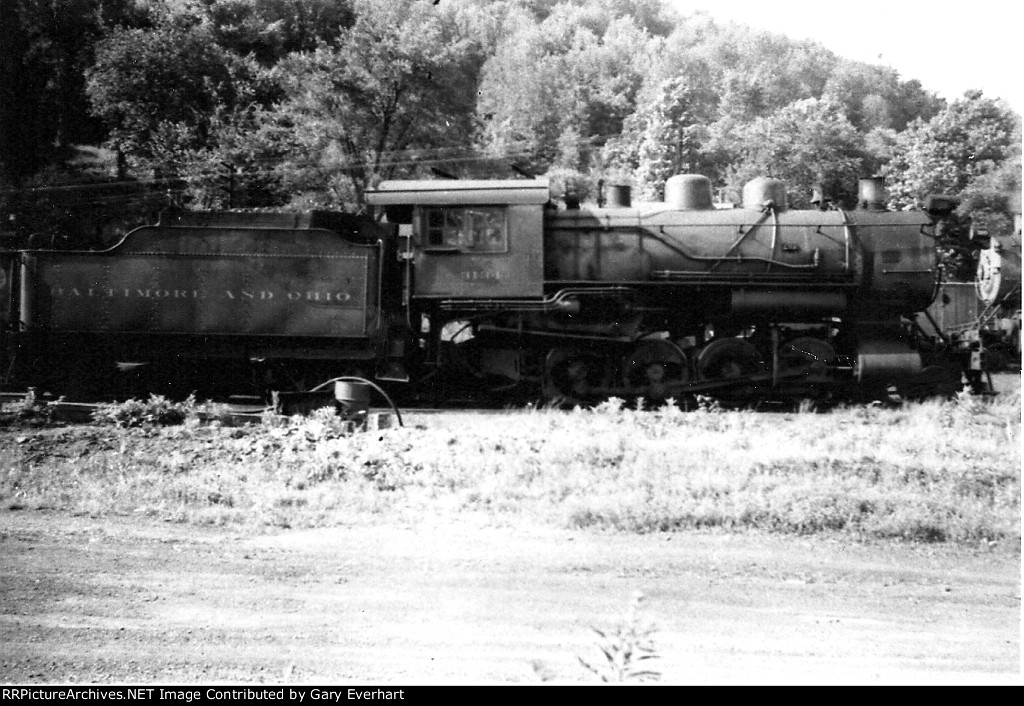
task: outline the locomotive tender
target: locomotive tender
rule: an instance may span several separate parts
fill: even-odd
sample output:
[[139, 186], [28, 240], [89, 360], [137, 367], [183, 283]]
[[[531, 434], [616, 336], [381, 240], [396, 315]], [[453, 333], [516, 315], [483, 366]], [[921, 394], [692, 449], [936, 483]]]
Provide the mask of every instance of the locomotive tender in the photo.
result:
[[366, 364], [382, 354], [377, 347], [391, 301], [384, 286], [385, 250], [394, 240], [383, 237], [373, 223], [342, 214], [253, 214], [168, 212], [156, 224], [135, 229], [106, 251], [21, 250], [4, 256], [0, 284], [6, 306], [0, 312], [8, 317], [8, 377], [80, 398], [151, 391], [188, 394], [191, 385], [213, 396], [239, 390], [239, 375], [255, 370], [273, 387], [292, 389], [306, 381], [274, 379], [274, 375], [334, 372], [337, 361]]
[[740, 209], [713, 203], [710, 181], [699, 175], [679, 175], [667, 180], [665, 202], [631, 205], [625, 189], [605, 208], [557, 208], [551, 201], [548, 180], [382, 182], [366, 199], [386, 212], [386, 221], [338, 214], [165, 213], [156, 225], [138, 228], [107, 251], [8, 250], [0, 253], [0, 315], [6, 338], [6, 384], [40, 384], [74, 396], [172, 391], [175, 381], [214, 395], [246, 377], [255, 390], [307, 389], [333, 376], [352, 375], [409, 383], [411, 389], [448, 384], [506, 399], [516, 390], [577, 404], [615, 396], [655, 401], [701, 394], [743, 404], [766, 397], [788, 399], [876, 396], [894, 387], [908, 394], [949, 393], [977, 372], [976, 341], [965, 345], [926, 332], [914, 321], [933, 301], [938, 280], [937, 224], [952, 208], [945, 198], [926, 211], [886, 212], [879, 182], [863, 180], [858, 209], [789, 210], [783, 184], [764, 177], [747, 184]]

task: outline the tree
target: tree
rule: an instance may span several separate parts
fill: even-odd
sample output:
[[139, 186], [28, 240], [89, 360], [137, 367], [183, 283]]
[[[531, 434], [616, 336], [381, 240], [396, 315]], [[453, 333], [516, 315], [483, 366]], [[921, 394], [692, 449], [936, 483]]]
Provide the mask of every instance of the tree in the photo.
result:
[[294, 147], [293, 156], [281, 165], [280, 173], [293, 190], [306, 194], [307, 202], [362, 205], [364, 190], [377, 180], [411, 170], [420, 159], [436, 157], [436, 148], [464, 147], [469, 140], [475, 93], [475, 76], [470, 39], [459, 34], [450, 14], [429, 4], [410, 0], [360, 1], [354, 2], [355, 24], [341, 31], [337, 47], [321, 46], [312, 52], [291, 55], [279, 68], [286, 98], [270, 117]]
[[166, 134], [169, 126], [181, 125], [192, 146], [201, 146], [208, 135], [210, 119], [218, 107], [234, 103], [239, 91], [239, 77], [233, 73], [230, 58], [214, 41], [208, 29], [201, 26], [183, 27], [172, 24], [165, 24], [150, 30], [118, 28], [98, 43], [96, 64], [87, 72], [87, 91], [94, 114], [102, 119], [110, 130], [111, 142], [124, 153], [145, 160], [156, 156], [153, 141], [158, 134]]
[[749, 124], [736, 128], [733, 148], [736, 159], [727, 185], [737, 193], [747, 181], [757, 176], [770, 176], [783, 180], [788, 188], [790, 207], [808, 207], [813, 188], [823, 184], [839, 201], [855, 199], [857, 181], [864, 158], [863, 138], [846, 118], [842, 106], [834, 102], [812, 98], [794, 102], [770, 117], [760, 118]]
[[252, 55], [261, 65], [272, 66], [292, 52], [314, 51], [319, 44], [336, 45], [342, 29], [351, 25], [354, 20], [351, 4], [343, 0], [211, 0], [205, 12], [217, 43], [225, 49], [240, 56]]
[[894, 206], [920, 205], [929, 193], [960, 195], [983, 177], [999, 170], [1005, 162], [1020, 153], [1020, 118], [999, 100], [985, 98], [980, 91], [969, 91], [926, 122], [919, 118], [897, 136], [892, 158], [886, 169], [889, 179], [889, 195]]
[[643, 199], [660, 199], [663, 195], [665, 181], [674, 174], [702, 171], [702, 149], [707, 136], [706, 128], [700, 120], [697, 93], [685, 78], [678, 77], [663, 82], [653, 95], [640, 102], [640, 108], [628, 118], [621, 137], [608, 143], [603, 154], [607, 167], [613, 175], [630, 172]]
[[[516, 16], [509, 22], [507, 35], [483, 67], [477, 113], [481, 126], [480, 137], [485, 148], [493, 154], [516, 158], [538, 173], [553, 165], [563, 168], [587, 170], [601, 143], [622, 131], [623, 121], [633, 112], [653, 45], [651, 36], [628, 17], [617, 17], [608, 10], [597, 6], [585, 8], [566, 3], [558, 5], [539, 25], [527, 16]], [[565, 139], [572, 134], [577, 138], [572, 144]]]
[[46, 83], [45, 73], [34, 71], [28, 58], [31, 42], [22, 25], [17, 3], [0, 3], [0, 183], [6, 181], [17, 182], [36, 171], [44, 159], [38, 147], [40, 143], [45, 143], [54, 131], [41, 118], [39, 99], [43, 95]]
[[925, 92], [917, 80], [901, 81], [897, 72], [889, 67], [845, 60], [841, 60], [837, 64], [824, 88], [823, 96], [842, 104], [851, 123], [860, 131], [867, 132], [873, 129], [892, 129], [898, 132], [904, 130], [909, 123], [917, 118], [929, 119], [941, 109], [943, 102], [933, 94]]
[[687, 76], [694, 87], [713, 87], [717, 97], [717, 116], [743, 122], [769, 115], [796, 100], [819, 97], [838, 59], [822, 46], [810, 41], [797, 42], [785, 37], [734, 24], [719, 25], [705, 15], [699, 13], [685, 19], [668, 39], [656, 70], [660, 81], [679, 75]]
[[89, 116], [84, 91], [84, 70], [92, 63], [94, 43], [109, 23], [130, 20], [133, 15], [131, 0], [4, 0], [0, 5], [0, 179], [17, 182], [31, 176], [48, 162], [63, 159], [70, 145], [84, 141], [96, 142], [103, 138], [100, 123]]
[[1021, 155], [1022, 135], [1021, 122], [1018, 117], [1010, 145], [1009, 156], [990, 171], [979, 175], [968, 184], [960, 194], [962, 201], [958, 210], [960, 215], [968, 217], [976, 224], [994, 234], [1013, 233], [1015, 208], [1018, 213], [1022, 186], [1022, 159]]

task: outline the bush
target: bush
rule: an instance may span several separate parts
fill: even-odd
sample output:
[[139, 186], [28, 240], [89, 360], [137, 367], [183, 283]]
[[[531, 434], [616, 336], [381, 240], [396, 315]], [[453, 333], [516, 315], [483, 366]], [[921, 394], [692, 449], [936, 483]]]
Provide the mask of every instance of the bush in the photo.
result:
[[143, 401], [132, 399], [118, 403], [100, 404], [93, 414], [93, 421], [102, 424], [112, 424], [123, 428], [145, 426], [165, 426], [181, 424], [187, 419], [197, 417], [197, 407], [194, 395], [190, 395], [184, 402], [174, 402], [161, 395], [151, 394], [148, 400]]

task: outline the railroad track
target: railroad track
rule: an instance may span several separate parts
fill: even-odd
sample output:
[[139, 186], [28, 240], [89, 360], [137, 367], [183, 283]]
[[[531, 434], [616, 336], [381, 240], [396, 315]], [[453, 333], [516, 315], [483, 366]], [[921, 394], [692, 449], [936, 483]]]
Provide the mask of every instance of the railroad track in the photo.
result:
[[[70, 402], [48, 396], [35, 397], [36, 405], [45, 405], [53, 420], [75, 423], [88, 423], [92, 421], [97, 410], [108, 402]], [[207, 421], [217, 420], [233, 424], [259, 423], [270, 408], [266, 405], [224, 403], [215, 411], [198, 410], [197, 415], [200, 420]], [[384, 428], [395, 425], [398, 416], [389, 408], [369, 408], [365, 415], [369, 428]], [[0, 410], [29, 400], [29, 392], [0, 392]], [[412, 412], [418, 415], [435, 413], [441, 410], [416, 409]]]
[[[499, 415], [525, 408], [470, 405], [454, 407], [426, 407], [417, 405], [402, 408], [381, 406], [371, 406], [366, 413], [371, 428], [385, 428], [391, 426], [402, 426], [401, 417], [413, 420], [424, 417], [433, 417], [449, 414], [471, 414], [485, 416]], [[35, 397], [36, 405], [46, 405], [55, 420], [76, 423], [87, 423], [93, 421], [93, 415], [100, 406], [110, 402], [70, 402], [48, 395]], [[269, 405], [249, 403], [221, 403], [215, 412], [200, 411], [197, 416], [204, 420], [220, 420], [235, 424], [258, 423], [269, 409]], [[1020, 372], [996, 374], [997, 383], [993, 395], [1018, 393], [1020, 389]], [[0, 410], [8, 409], [12, 405], [26, 402], [30, 393], [26, 392], [0, 392]], [[788, 411], [789, 407], [769, 405], [758, 409], [765, 412]]]

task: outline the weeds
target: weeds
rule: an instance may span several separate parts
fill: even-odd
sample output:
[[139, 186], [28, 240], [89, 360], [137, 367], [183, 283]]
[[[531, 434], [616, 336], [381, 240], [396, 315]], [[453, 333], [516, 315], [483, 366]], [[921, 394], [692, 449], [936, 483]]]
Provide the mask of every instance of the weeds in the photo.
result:
[[696, 410], [700, 412], [715, 414], [723, 413], [724, 409], [720, 401], [714, 398], [701, 395], [696, 395]]
[[760, 414], [721, 408], [687, 413], [669, 404], [648, 412], [613, 400], [591, 409], [510, 411], [501, 416], [449, 415], [428, 418], [425, 425], [360, 433], [328, 408], [303, 418], [266, 414], [262, 422], [228, 428], [199, 422], [210, 417], [194, 400], [176, 405], [160, 398], [108, 407], [96, 427], [18, 432], [0, 447], [0, 502], [81, 512], [145, 513], [179, 521], [303, 527], [349, 523], [358, 514], [411, 521], [447, 514], [483, 514], [502, 523], [516, 516], [558, 526], [632, 532], [663, 532], [710, 528], [732, 531], [751, 529], [794, 534], [841, 533], [851, 536], [951, 542], [1020, 541], [1020, 408], [1017, 400], [969, 398], [905, 404], [899, 407], [840, 407], [818, 413]]
[[171, 426], [189, 423], [195, 425], [203, 422], [219, 424], [231, 419], [230, 405], [208, 401], [199, 404], [193, 395], [178, 403], [160, 395], [152, 394], [147, 400], [130, 399], [122, 402], [99, 404], [92, 415], [93, 422], [103, 425], [107, 424], [122, 428], [162, 426]]
[[186, 419], [196, 417], [197, 407], [194, 395], [190, 395], [184, 402], [174, 402], [161, 395], [151, 394], [148, 400], [131, 399], [123, 402], [102, 404], [97, 407], [93, 414], [93, 420], [100, 424], [109, 424], [124, 428], [154, 425], [164, 426], [182, 424]]
[[626, 616], [610, 630], [592, 629], [600, 638], [597, 644], [604, 661], [593, 664], [581, 657], [577, 657], [581, 665], [605, 683], [643, 682], [660, 680], [661, 673], [647, 667], [646, 662], [658, 659], [659, 655], [653, 643], [652, 636], [656, 631], [653, 625], [648, 624], [641, 620], [639, 610], [643, 597], [642, 593], [636, 592], [633, 596]]
[[50, 401], [38, 399], [34, 388], [30, 388], [24, 398], [15, 402], [0, 403], [0, 426], [48, 426], [53, 424], [55, 415], [58, 407], [63, 401], [63, 397]]

